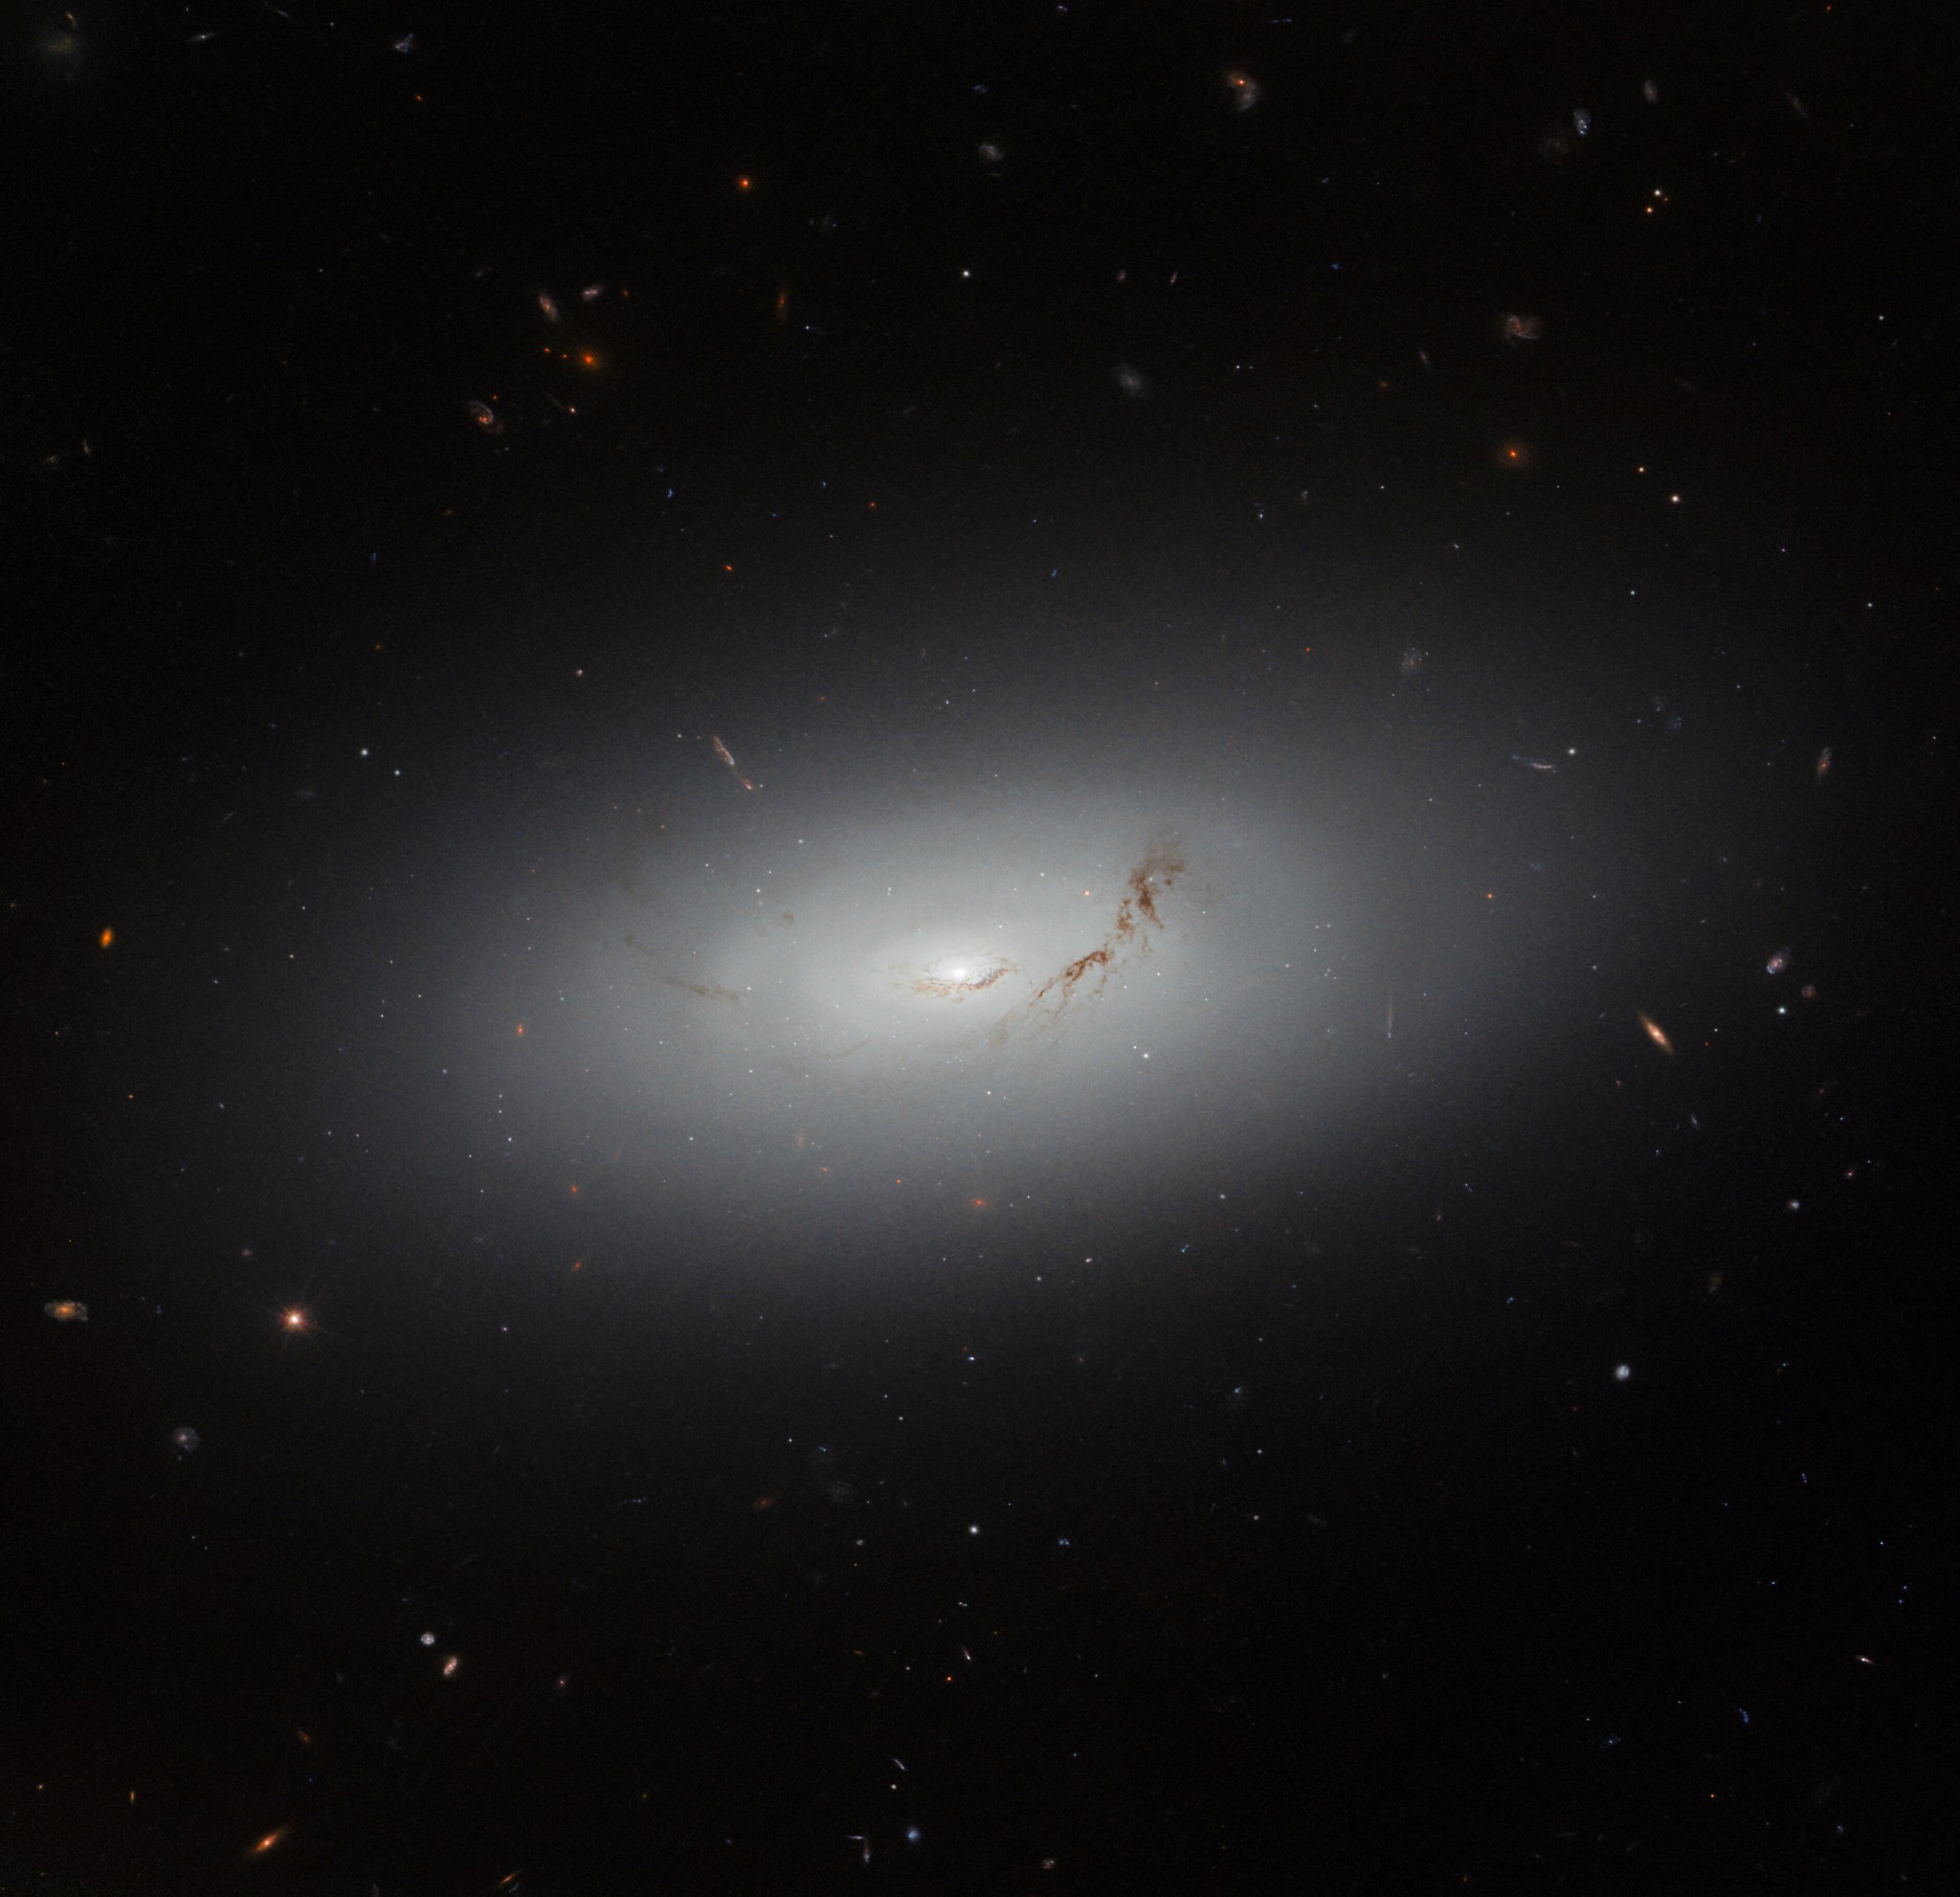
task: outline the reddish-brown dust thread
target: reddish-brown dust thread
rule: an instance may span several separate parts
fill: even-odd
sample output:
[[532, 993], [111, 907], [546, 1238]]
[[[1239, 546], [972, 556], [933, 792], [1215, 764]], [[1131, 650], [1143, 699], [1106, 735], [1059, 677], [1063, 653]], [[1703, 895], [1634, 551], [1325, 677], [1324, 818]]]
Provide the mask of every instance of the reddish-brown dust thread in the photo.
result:
[[1150, 952], [1150, 930], [1161, 931], [1165, 925], [1158, 909], [1158, 898], [1171, 890], [1188, 866], [1175, 836], [1167, 833], [1152, 841], [1125, 880], [1125, 890], [1102, 944], [1078, 957], [1040, 985], [1031, 997], [1001, 1024], [1001, 1032], [1011, 1032], [1017, 1023], [1030, 1020], [1051, 1025], [1059, 1023], [1074, 1002], [1087, 994], [1100, 993], [1124, 955], [1141, 958]]
[[1152, 842], [1141, 862], [1131, 871], [1127, 881], [1128, 893], [1119, 908], [1115, 926], [1116, 933], [1125, 940], [1136, 934], [1136, 919], [1140, 916], [1160, 930], [1164, 925], [1155, 908], [1158, 892], [1170, 890], [1187, 866], [1175, 838], [1167, 836]]
[[[1105, 945], [1079, 958], [1043, 985], [1035, 997], [1037, 1001], [1058, 989], [1071, 991], [1079, 987], [1092, 969], [1106, 971], [1113, 959], [1113, 950]], [[1128, 933], [1128, 926], [1120, 918], [1117, 926], [1119, 933]]]
[[929, 974], [920, 976], [911, 983], [913, 992], [930, 998], [958, 1001], [967, 995], [983, 993], [992, 988], [1013, 971], [1013, 964], [1003, 960], [987, 965], [969, 972], [942, 976]]

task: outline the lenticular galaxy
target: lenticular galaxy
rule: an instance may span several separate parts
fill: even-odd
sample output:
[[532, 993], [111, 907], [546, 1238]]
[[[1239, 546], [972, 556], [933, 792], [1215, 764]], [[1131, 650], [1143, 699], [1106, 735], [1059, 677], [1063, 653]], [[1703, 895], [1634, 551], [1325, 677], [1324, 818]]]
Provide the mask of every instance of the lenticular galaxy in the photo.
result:
[[637, 1216], [832, 1224], [986, 1204], [1025, 1213], [1062, 1181], [1088, 1203], [1116, 1194], [1140, 1206], [1175, 1200], [1300, 1134], [1312, 1056], [1330, 1022], [1329, 882], [1308, 849], [1306, 814], [1284, 768], [1249, 773], [1214, 725], [1198, 719], [1169, 734], [1147, 706], [1090, 745], [1048, 748], [1038, 719], [972, 720], [957, 740], [912, 744], [903, 724], [886, 724], [883, 747], [816, 741], [742, 748], [756, 789], [734, 785], [707, 737], [671, 733], [635, 783], [615, 778], [575, 838], [527, 835], [525, 846], [559, 866], [487, 963], [476, 1006], [525, 1027], [499, 1077], [497, 1124], [479, 1128], [525, 1172], [574, 1179], [589, 1202]]

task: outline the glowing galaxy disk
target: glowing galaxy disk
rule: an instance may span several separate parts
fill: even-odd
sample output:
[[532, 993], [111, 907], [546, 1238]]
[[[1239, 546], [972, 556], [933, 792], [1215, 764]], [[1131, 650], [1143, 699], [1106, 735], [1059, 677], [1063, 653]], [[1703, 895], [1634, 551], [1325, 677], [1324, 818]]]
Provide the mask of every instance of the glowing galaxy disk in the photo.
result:
[[702, 740], [682, 739], [660, 781], [606, 798], [582, 854], [543, 834], [519, 845], [551, 869], [513, 897], [508, 926], [487, 944], [469, 1018], [496, 1024], [471, 1140], [543, 1191], [713, 1223], [767, 1217], [859, 1221], [895, 1192], [947, 1207], [1025, 1205], [1060, 1186], [1148, 1202], [1196, 1186], [1294, 1148], [1319, 1102], [1311, 1080], [1336, 999], [1328, 919], [1338, 905], [1285, 770], [1247, 783], [1236, 757], [1199, 724], [1188, 755], [1169, 729], [1146, 764], [1112, 771], [1013, 727], [911, 755], [896, 789], [888, 753], [831, 749], [796, 765], [722, 732], [756, 788], [738, 783]]

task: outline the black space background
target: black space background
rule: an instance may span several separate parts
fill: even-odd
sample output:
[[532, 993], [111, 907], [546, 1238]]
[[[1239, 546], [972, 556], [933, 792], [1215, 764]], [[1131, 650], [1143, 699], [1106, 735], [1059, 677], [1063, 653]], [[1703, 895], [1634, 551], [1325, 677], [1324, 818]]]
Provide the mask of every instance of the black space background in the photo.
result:
[[[1951, 1261], [1950, 331], [1936, 285], [1953, 205], [1936, 9], [856, 7], [402, 13], [238, 5], [13, 17], [7, 30], [9, 501], [6, 1149], [16, 1217], [4, 1340], [11, 1456], [0, 1684], [0, 1891], [1232, 1890], [1936, 1890], [1938, 1814], [1952, 1801], [1942, 1289]], [[927, 754], [943, 644], [996, 691], [1078, 715], [1122, 778], [1124, 681], [1161, 668], [1192, 682], [1192, 728], [1335, 760], [1352, 853], [1381, 861], [1366, 936], [1408, 1020], [1455, 966], [1500, 986], [1389, 1079], [1341, 1016], [1323, 1071], [1353, 1134], [1245, 1163], [1217, 1194], [1088, 1194], [987, 1237], [864, 1196], [803, 1244], [777, 1204], [755, 1239], [637, 1177], [579, 1206], [459, 1165], [414, 1076], [455, 1057], [451, 1015], [374, 1017], [375, 969], [404, 957], [423, 991], [468, 990], [502, 915], [496, 864], [596, 803], [622, 744], [728, 727], [764, 772], [841, 703], [835, 744]], [[1500, 863], [1563, 851], [1612, 869], [1611, 914], [1523, 881], [1502, 941], [1456, 919]], [[1412, 879], [1394, 839], [1440, 801], [1459, 854]], [[1573, 745], [1553, 823], [1510, 758]], [[1178, 1181], [1234, 1166], [1229, 1125], [1191, 1127]], [[425, 843], [457, 866], [438, 900], [401, 868]], [[321, 1134], [353, 1102], [369, 1128], [358, 1157]]]

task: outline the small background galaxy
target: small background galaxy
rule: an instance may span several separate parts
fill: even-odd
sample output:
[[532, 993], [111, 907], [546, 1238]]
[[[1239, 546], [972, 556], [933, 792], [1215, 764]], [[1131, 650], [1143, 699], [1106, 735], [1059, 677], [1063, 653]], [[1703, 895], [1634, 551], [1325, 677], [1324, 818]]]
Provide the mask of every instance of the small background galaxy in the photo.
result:
[[728, 8], [414, 16], [229, 0], [205, 11], [20, 14], [6, 43], [13, 239], [6, 1142], [16, 1224], [4, 1345], [18, 1494], [6, 1541], [0, 1893], [375, 1893], [1852, 1890], [1929, 1886], [1945, 1713], [1929, 1668], [1947, 1447], [1933, 1321], [1951, 1127], [1950, 521], [1932, 255], [1951, 190], [1924, 12], [1768, 8], [1287, 13], [1231, 7]]

